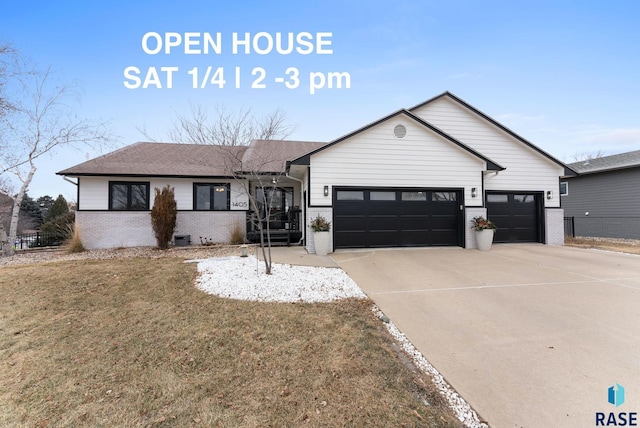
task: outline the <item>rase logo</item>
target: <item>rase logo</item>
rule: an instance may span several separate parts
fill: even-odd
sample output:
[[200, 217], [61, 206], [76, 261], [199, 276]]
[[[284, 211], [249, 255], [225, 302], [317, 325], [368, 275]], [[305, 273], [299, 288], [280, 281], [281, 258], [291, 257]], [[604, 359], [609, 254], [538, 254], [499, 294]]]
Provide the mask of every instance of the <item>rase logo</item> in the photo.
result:
[[625, 399], [625, 388], [621, 385], [616, 383], [615, 387], [611, 386], [608, 390], [608, 402], [618, 407], [624, 403]]
[[[619, 413], [611, 412], [607, 413], [603, 412], [596, 412], [596, 426], [637, 426], [637, 412], [620, 412]], [[622, 385], [615, 383], [617, 384], [608, 388], [608, 403], [615, 406], [616, 408], [624, 404], [625, 400], [625, 389]]]

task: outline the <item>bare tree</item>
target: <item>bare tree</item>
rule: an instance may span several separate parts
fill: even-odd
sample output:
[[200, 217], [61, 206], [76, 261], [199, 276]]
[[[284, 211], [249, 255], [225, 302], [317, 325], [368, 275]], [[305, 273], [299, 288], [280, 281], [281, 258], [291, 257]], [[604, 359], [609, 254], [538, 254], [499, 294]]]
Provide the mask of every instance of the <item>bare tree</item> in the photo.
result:
[[[279, 109], [263, 117], [253, 115], [250, 109], [243, 108], [237, 111], [218, 106], [212, 115], [205, 108], [198, 105], [191, 105], [189, 115], [178, 115], [172, 124], [172, 128], [167, 135], [172, 142], [195, 144], [206, 144], [220, 146], [221, 159], [228, 174], [241, 186], [249, 201], [250, 217], [260, 236], [260, 245], [267, 275], [271, 273], [271, 247], [270, 220], [272, 216], [272, 207], [263, 200], [258, 199], [258, 193], [264, 195], [276, 189], [278, 180], [284, 172], [286, 157], [285, 152], [262, 147], [250, 157], [254, 160], [250, 165], [244, 161], [244, 151], [237, 150], [238, 146], [247, 146], [254, 140], [281, 140], [287, 138], [295, 128], [286, 122], [286, 115]], [[157, 141], [144, 130], [139, 128], [140, 132], [150, 141]], [[258, 191], [252, 193], [252, 187]]]
[[260, 242], [260, 248], [265, 267], [265, 273], [271, 274], [272, 266], [271, 243], [271, 224], [276, 213], [268, 195], [277, 190], [279, 181], [285, 175], [286, 151], [275, 149], [275, 145], [258, 144], [249, 149], [256, 151], [248, 162], [244, 151], [234, 150], [233, 146], [220, 146], [220, 158], [224, 163], [224, 168], [240, 186], [243, 193], [247, 195], [250, 211], [250, 224], [258, 231]]
[[[210, 113], [204, 106], [190, 104], [190, 111], [188, 115], [178, 114], [167, 134], [168, 141], [190, 144], [202, 144], [226, 146], [241, 146], [248, 145], [253, 139], [274, 140], [287, 138], [293, 131], [294, 127], [286, 123], [286, 115], [280, 110], [276, 110], [269, 114], [262, 117], [255, 116], [249, 108], [242, 108], [237, 111], [231, 110], [222, 106], [216, 106], [214, 113]], [[158, 141], [154, 136], [149, 134], [144, 128], [137, 128], [149, 141]]]
[[9, 45], [0, 45], [0, 118], [7, 115], [9, 112], [14, 111], [15, 107], [6, 91], [9, 80], [14, 77], [16, 68], [18, 70], [19, 58], [15, 49]]
[[598, 150], [594, 152], [589, 152], [575, 153], [573, 156], [573, 162], [587, 161], [604, 157], [606, 156], [606, 152], [602, 150]]
[[[56, 85], [49, 69], [43, 72], [12, 70], [14, 77], [10, 83], [15, 86], [13, 93], [19, 94], [5, 104], [12, 105], [0, 119], [0, 176], [11, 173], [19, 184], [17, 195], [12, 195], [14, 202], [8, 237], [10, 243], [16, 238], [20, 205], [37, 170], [37, 161], [45, 155], [52, 154], [55, 150], [64, 146], [75, 146], [87, 144], [102, 144], [111, 142], [110, 134], [105, 124], [96, 124], [88, 120], [77, 117], [69, 103], [74, 93], [70, 84]], [[11, 252], [11, 246], [5, 246]]]

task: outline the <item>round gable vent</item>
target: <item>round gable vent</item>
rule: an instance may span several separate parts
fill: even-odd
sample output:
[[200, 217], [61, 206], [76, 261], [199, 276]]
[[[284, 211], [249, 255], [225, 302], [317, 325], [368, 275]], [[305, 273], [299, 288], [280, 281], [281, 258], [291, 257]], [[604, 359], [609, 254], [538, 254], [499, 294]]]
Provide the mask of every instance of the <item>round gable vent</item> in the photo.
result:
[[406, 135], [407, 131], [405, 126], [400, 124], [395, 126], [393, 132], [395, 137], [398, 138], [404, 138]]

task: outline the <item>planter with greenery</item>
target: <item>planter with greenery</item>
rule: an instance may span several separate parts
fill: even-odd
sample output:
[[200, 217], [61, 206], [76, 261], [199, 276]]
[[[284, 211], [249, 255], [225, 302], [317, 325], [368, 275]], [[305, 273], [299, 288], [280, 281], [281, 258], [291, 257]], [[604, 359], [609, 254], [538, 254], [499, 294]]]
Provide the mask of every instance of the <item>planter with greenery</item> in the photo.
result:
[[311, 221], [311, 228], [314, 233], [314, 246], [316, 255], [326, 255], [329, 253], [330, 239], [330, 235], [329, 233], [331, 225], [329, 221], [322, 216], [318, 215]]
[[490, 250], [493, 240], [496, 228], [495, 224], [491, 220], [485, 219], [483, 216], [473, 217], [473, 224], [472, 228], [476, 231], [476, 239], [477, 245], [479, 250], [485, 251]]

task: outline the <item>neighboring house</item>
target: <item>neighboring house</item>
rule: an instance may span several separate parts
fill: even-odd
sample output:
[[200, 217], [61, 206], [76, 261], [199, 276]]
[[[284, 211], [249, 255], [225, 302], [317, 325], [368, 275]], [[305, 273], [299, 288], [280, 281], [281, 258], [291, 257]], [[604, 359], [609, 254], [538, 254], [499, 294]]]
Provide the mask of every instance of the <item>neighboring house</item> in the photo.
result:
[[565, 216], [572, 219], [575, 236], [602, 237], [640, 239], [640, 150], [573, 163], [568, 166], [580, 174], [576, 176], [563, 178], [561, 182], [561, 191], [562, 205], [565, 211]]
[[[234, 225], [243, 224], [249, 238], [255, 239], [246, 189], [256, 196], [260, 209], [270, 205], [275, 213], [270, 224], [275, 236], [283, 232], [290, 242], [300, 240], [313, 252], [313, 235], [308, 224], [319, 214], [332, 222], [332, 248], [416, 246], [458, 246], [475, 249], [475, 236], [471, 228], [472, 218], [485, 215], [498, 224], [495, 242], [536, 242], [557, 245], [564, 243], [563, 213], [558, 192], [560, 177], [576, 174], [559, 161], [448, 91], [410, 109], [400, 110], [329, 143], [257, 140], [246, 147], [230, 147], [151, 143], [138, 143], [57, 173], [78, 178], [78, 203], [77, 220], [84, 244], [88, 248], [155, 244], [149, 220], [149, 211], [153, 204], [153, 189], [169, 184], [174, 187], [179, 210], [176, 235], [191, 235], [192, 241], [205, 237], [216, 242], [226, 242]], [[270, 177], [273, 185], [263, 188], [260, 184]]]

